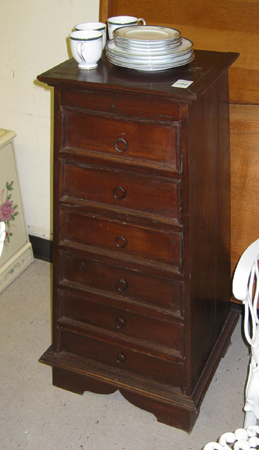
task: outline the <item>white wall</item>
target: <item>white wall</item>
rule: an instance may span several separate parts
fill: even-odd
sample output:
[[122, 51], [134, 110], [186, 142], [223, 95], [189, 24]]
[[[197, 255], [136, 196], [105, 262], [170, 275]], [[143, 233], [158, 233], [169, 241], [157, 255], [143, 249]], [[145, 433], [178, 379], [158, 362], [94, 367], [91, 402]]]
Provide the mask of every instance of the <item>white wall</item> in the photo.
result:
[[[52, 88], [48, 88], [36, 81], [38, 75], [69, 58], [67, 42], [67, 38], [76, 23], [98, 20], [99, 10], [99, 0], [0, 0], [0, 28], [1, 32], [0, 53], [0, 128], [13, 129], [17, 134], [15, 141], [16, 155], [25, 215], [29, 234], [47, 239], [52, 239], [52, 161], [51, 110]], [[0, 180], [0, 190], [4, 188], [6, 180]]]

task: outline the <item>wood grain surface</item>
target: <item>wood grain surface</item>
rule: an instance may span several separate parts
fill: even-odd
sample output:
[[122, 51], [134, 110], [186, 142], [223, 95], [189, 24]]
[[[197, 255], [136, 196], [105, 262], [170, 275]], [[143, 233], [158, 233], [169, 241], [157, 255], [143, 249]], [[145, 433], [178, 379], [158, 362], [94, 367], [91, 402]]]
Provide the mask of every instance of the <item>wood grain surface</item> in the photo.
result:
[[145, 18], [147, 24], [170, 26], [179, 30], [184, 37], [192, 40], [195, 49], [235, 52], [240, 53], [239, 57], [229, 69], [231, 143], [231, 182], [232, 186], [231, 195], [232, 208], [231, 215], [232, 222], [231, 229], [231, 248], [232, 272], [242, 253], [251, 242], [258, 238], [259, 230], [258, 172], [259, 146], [259, 29], [258, 25], [259, 13], [259, 0], [220, 0], [216, 2], [212, 0], [181, 0], [169, 1], [133, 0], [129, 2], [125, 0], [100, 0], [100, 20], [106, 21], [108, 17], [127, 14]]

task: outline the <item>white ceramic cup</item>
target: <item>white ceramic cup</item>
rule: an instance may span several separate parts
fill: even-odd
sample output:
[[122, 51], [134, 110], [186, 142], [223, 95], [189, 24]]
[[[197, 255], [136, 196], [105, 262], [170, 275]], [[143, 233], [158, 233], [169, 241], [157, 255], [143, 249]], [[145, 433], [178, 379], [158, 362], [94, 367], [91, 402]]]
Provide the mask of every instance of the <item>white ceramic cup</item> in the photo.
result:
[[86, 23], [81, 23], [74, 26], [76, 27], [74, 27], [76, 31], [93, 30], [101, 31], [103, 34], [103, 48], [105, 47], [106, 41], [106, 24], [101, 22], [84, 22]]
[[117, 29], [118, 28], [125, 26], [138, 25], [141, 21], [143, 25], [147, 25], [144, 19], [143, 18], [139, 18], [132, 16], [113, 16], [115, 17], [108, 18], [107, 22], [108, 26], [108, 31], [109, 39], [113, 39], [113, 31]]
[[79, 69], [86, 70], [93, 69], [97, 67], [99, 59], [101, 58], [103, 49], [103, 35], [101, 31], [91, 30], [87, 30], [83, 31], [73, 31], [70, 35], [70, 46], [73, 57], [77, 61]]

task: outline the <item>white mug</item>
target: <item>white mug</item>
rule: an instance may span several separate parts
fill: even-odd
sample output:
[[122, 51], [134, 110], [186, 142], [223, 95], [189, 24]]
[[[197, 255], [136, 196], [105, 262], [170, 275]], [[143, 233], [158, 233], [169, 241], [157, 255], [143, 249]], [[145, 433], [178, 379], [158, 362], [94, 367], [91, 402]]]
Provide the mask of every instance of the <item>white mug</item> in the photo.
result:
[[113, 39], [113, 31], [117, 29], [118, 28], [125, 26], [138, 25], [139, 22], [142, 22], [143, 26], [147, 24], [143, 18], [139, 18], [132, 16], [113, 16], [115, 17], [108, 18], [107, 22], [108, 24], [108, 31], [109, 39]]
[[70, 35], [70, 46], [73, 57], [77, 61], [79, 69], [87, 70], [96, 68], [98, 64], [97, 64], [102, 55], [103, 47], [103, 35], [101, 31], [91, 30], [87, 30], [83, 31], [73, 31]]
[[81, 23], [74, 26], [76, 27], [74, 27], [76, 31], [93, 30], [101, 31], [103, 34], [103, 48], [105, 47], [106, 41], [106, 24], [101, 22], [84, 22], [86, 23]]

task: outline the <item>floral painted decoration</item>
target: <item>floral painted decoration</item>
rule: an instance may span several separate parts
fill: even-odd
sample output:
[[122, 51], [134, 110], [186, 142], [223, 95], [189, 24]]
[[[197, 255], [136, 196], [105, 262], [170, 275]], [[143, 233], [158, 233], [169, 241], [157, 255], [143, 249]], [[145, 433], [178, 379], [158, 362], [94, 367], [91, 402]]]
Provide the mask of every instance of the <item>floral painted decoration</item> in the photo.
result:
[[0, 203], [0, 222], [4, 222], [5, 224], [5, 244], [10, 242], [10, 237], [14, 235], [11, 231], [11, 221], [14, 221], [17, 215], [18, 215], [18, 211], [16, 211], [18, 205], [13, 205], [13, 200], [11, 200], [12, 196], [11, 192], [13, 189], [13, 181], [9, 182], [6, 182], [6, 188], [2, 190], [0, 200], [1, 203], [2, 200], [2, 204]]

